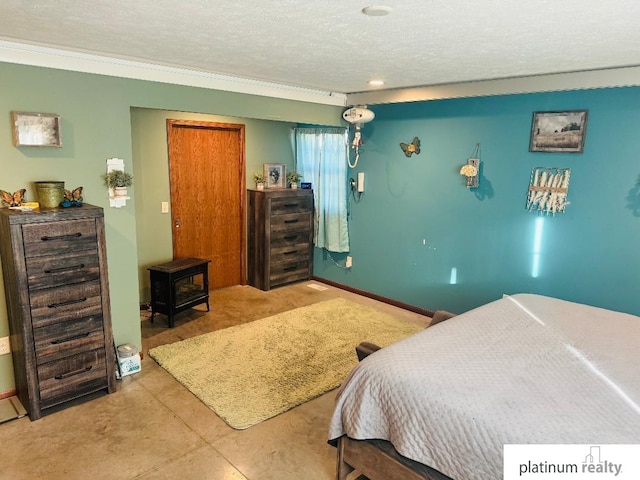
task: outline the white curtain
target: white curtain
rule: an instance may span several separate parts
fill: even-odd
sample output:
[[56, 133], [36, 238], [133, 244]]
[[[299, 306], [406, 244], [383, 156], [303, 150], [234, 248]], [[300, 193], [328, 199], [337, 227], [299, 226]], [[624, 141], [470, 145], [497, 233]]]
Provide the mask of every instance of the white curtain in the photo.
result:
[[349, 252], [349, 241], [347, 217], [347, 153], [348, 149], [346, 129], [340, 128], [296, 128], [296, 169], [302, 176], [302, 182], [311, 182], [314, 191], [315, 211], [314, 244], [318, 247], [334, 252]]

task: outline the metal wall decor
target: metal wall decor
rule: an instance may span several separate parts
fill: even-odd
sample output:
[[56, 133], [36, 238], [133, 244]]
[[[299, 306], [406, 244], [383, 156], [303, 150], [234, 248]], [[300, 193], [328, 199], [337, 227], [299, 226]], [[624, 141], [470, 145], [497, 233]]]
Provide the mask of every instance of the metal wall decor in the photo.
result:
[[415, 153], [416, 155], [420, 154], [420, 141], [418, 137], [414, 137], [413, 141], [409, 144], [405, 143], [400, 143], [400, 146], [406, 157], [411, 157]]

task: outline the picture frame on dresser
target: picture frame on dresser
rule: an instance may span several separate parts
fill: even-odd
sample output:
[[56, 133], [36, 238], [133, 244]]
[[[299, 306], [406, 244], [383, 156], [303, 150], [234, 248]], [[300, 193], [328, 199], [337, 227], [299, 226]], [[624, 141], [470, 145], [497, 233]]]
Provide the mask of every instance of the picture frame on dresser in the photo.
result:
[[285, 188], [286, 170], [286, 164], [265, 163], [263, 166], [263, 173], [266, 180], [266, 188]]

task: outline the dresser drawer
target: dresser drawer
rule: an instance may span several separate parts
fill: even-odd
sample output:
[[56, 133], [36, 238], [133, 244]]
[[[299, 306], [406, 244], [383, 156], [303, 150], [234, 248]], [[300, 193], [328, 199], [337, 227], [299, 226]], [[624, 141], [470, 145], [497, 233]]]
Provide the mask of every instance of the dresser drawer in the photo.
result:
[[95, 223], [94, 219], [82, 219], [74, 220], [28, 224], [22, 227], [25, 257], [62, 254], [69, 252], [91, 249], [96, 249], [97, 237]]
[[34, 290], [62, 285], [67, 285], [89, 281], [98, 280], [100, 275], [99, 257], [96, 249], [92, 250], [69, 253], [63, 255], [30, 257], [26, 259], [27, 274], [29, 289]]
[[107, 383], [105, 352], [103, 348], [68, 357], [41, 365], [37, 368], [40, 390], [40, 398], [43, 409], [54, 405], [106, 387]]
[[276, 215], [290, 213], [311, 212], [313, 205], [313, 197], [309, 196], [303, 197], [279, 198], [273, 198], [271, 201], [271, 214]]
[[287, 231], [273, 232], [270, 237], [270, 246], [272, 253], [275, 248], [295, 246], [302, 244], [308, 245], [310, 234], [309, 230]]
[[272, 245], [270, 252], [270, 261], [272, 266], [277, 263], [290, 262], [288, 263], [304, 261], [308, 264], [309, 252], [309, 243], [298, 243], [300, 244], [277, 246]]
[[104, 346], [103, 316], [93, 316], [86, 318], [58, 323], [34, 329], [34, 339], [37, 364], [46, 363], [76, 354], [93, 350]]
[[271, 286], [275, 286], [300, 280], [309, 279], [309, 263], [306, 259], [297, 261], [272, 264], [271, 266], [269, 278]]
[[304, 230], [308, 231], [311, 227], [311, 216], [307, 213], [294, 213], [290, 214], [284, 214], [271, 217], [271, 233], [286, 231]]
[[63, 321], [83, 318], [102, 314], [101, 290], [99, 280], [86, 283], [41, 290], [30, 293], [31, 312], [33, 327], [37, 328]]

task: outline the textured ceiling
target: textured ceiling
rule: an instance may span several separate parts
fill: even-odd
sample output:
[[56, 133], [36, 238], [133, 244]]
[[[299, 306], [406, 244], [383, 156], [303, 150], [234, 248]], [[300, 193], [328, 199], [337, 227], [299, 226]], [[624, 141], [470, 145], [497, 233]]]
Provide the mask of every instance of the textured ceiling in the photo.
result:
[[383, 88], [397, 88], [640, 65], [640, 2], [636, 0], [603, 1], [599, 0], [391, 0], [382, 3], [394, 9], [389, 16], [368, 18], [360, 10], [371, 3], [346, 0], [303, 1], [299, 0], [260, 1], [250, 0], [122, 0], [100, 1], [72, 0], [1, 0], [0, 5], [0, 37], [7, 40], [91, 53], [341, 93], [359, 92], [378, 88], [367, 85], [369, 79], [380, 78], [386, 82]]

